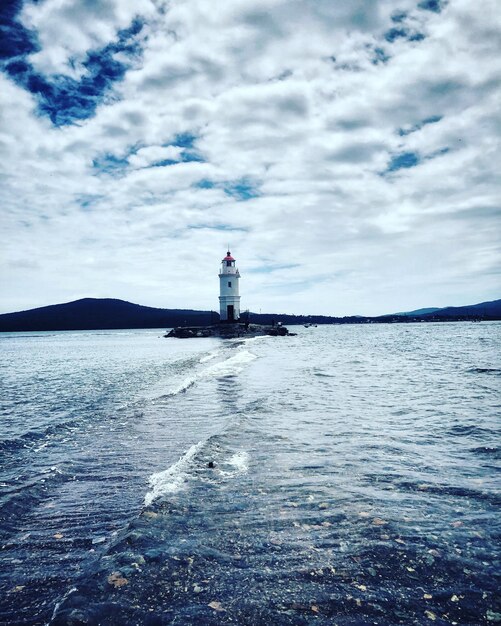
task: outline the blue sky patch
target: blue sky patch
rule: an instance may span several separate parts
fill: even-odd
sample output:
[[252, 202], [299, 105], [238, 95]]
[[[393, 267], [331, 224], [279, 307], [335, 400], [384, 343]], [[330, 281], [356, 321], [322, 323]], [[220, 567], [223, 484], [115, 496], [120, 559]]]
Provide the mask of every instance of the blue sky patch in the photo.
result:
[[100, 155], [93, 160], [93, 167], [98, 170], [102, 173], [113, 175], [120, 173], [128, 166], [128, 162], [127, 158], [118, 157], [110, 153], [105, 153]]
[[408, 29], [401, 27], [398, 28], [394, 27], [385, 33], [385, 38], [389, 43], [393, 43], [396, 39], [403, 38], [407, 38], [408, 34]]
[[172, 145], [189, 149], [194, 149], [194, 144], [197, 138], [194, 134], [187, 132], [181, 133], [176, 135]]
[[425, 157], [426, 160], [432, 159], [442, 155], [446, 154], [450, 151], [450, 147], [444, 147], [426, 156]]
[[13, 58], [27, 55], [35, 52], [39, 50], [39, 45], [37, 37], [35, 33], [25, 28], [22, 24], [17, 21], [17, 17], [23, 5], [22, 0], [2, 0], [0, 3], [0, 60]]
[[176, 160], [170, 159], [166, 159], [151, 163], [144, 168], [153, 167], [166, 167], [176, 165], [180, 163], [193, 162], [204, 162], [204, 160], [199, 154], [195, 152], [183, 151], [180, 156], [180, 159]]
[[[182, 150], [179, 155], [179, 158], [171, 159], [164, 159], [152, 162], [146, 165], [141, 169], [153, 167], [166, 167], [188, 162], [205, 162], [205, 160], [197, 150], [193, 146], [197, 136], [191, 135], [177, 135], [172, 142], [165, 143], [161, 144], [163, 148], [170, 147], [178, 147], [188, 146], [187, 149]], [[124, 159], [128, 161], [131, 156], [135, 155], [143, 148], [148, 147], [144, 145], [134, 145], [124, 157]]]
[[195, 150], [183, 150], [183, 151], [180, 156], [181, 156], [181, 161], [184, 162], [205, 162], [205, 160], [200, 154], [200, 153]]
[[202, 179], [194, 185], [196, 187], [202, 189], [211, 189], [215, 187], [215, 183], [207, 179]]
[[0, 61], [13, 58], [20, 57], [37, 52], [40, 48], [36, 34], [25, 27], [17, 21], [17, 16], [23, 5], [22, 0], [3, 0], [0, 3]]
[[410, 127], [406, 128], [399, 128], [397, 132], [401, 136], [405, 136], [417, 131], [429, 124], [437, 123], [441, 120], [443, 116], [438, 115], [434, 115], [424, 119], [420, 122]]
[[259, 192], [256, 188], [248, 179], [243, 178], [236, 181], [226, 183], [223, 185], [223, 189], [226, 194], [240, 201], [248, 200], [259, 196]]
[[416, 153], [412, 152], [405, 152], [397, 155], [392, 156], [386, 172], [393, 172], [402, 169], [411, 168], [415, 166], [420, 162], [420, 158]]
[[79, 80], [62, 74], [48, 76], [36, 71], [26, 56], [38, 49], [38, 43], [35, 35], [15, 20], [22, 3], [14, 2], [0, 12], [0, 59], [5, 59], [4, 70], [16, 83], [34, 95], [38, 101], [38, 110], [41, 115], [47, 115], [55, 126], [67, 125], [93, 116], [97, 107], [109, 94], [114, 83], [122, 79], [131, 64], [114, 59], [114, 55], [119, 52], [133, 60], [141, 53], [141, 48], [136, 39], [144, 24], [140, 19], [134, 20], [129, 28], [119, 31], [116, 41], [100, 49], [89, 51], [82, 65], [86, 70]]
[[417, 32], [413, 32], [406, 28], [402, 27], [394, 27], [385, 33], [385, 39], [390, 43], [402, 38], [412, 42], [421, 41], [425, 39], [424, 33]]
[[250, 232], [250, 228], [233, 226], [228, 224], [206, 223], [202, 224], [192, 225], [188, 225], [187, 228], [193, 230], [215, 230], [225, 232]]
[[387, 62], [391, 57], [387, 55], [384, 49], [380, 47], [376, 47], [375, 49], [374, 47], [374, 56], [371, 62], [375, 65], [382, 63], [383, 64], [387, 63]]
[[391, 19], [394, 23], [401, 23], [406, 19], [407, 15], [408, 14], [404, 11], [396, 11], [396, 12], [392, 14]]
[[430, 160], [448, 153], [451, 149], [448, 147], [444, 147], [426, 155], [420, 155], [414, 152], [405, 152], [392, 156], [387, 169], [382, 173], [383, 177], [385, 174], [397, 171], [401, 169], [408, 169], [416, 166], [421, 162]]
[[422, 127], [423, 126], [427, 124], [431, 124], [439, 122], [444, 117], [439, 115], [435, 115], [424, 119], [422, 123]]
[[440, 13], [445, 5], [445, 1], [444, 3], [443, 0], [424, 0], [418, 3], [418, 8], [424, 10], [431, 11], [436, 13]]
[[152, 167], [166, 167], [178, 164], [180, 162], [176, 160], [165, 159], [157, 162], [154, 162], [140, 169], [146, 169]]
[[81, 194], [76, 197], [76, 201], [80, 207], [84, 211], [91, 211], [93, 207], [98, 201], [102, 199], [103, 196], [95, 194]]
[[260, 194], [256, 185], [246, 178], [243, 178], [233, 181], [215, 182], [208, 179], [202, 179], [193, 185], [194, 187], [202, 189], [211, 189], [215, 188], [222, 189], [225, 194], [239, 201], [245, 201], [259, 196]]

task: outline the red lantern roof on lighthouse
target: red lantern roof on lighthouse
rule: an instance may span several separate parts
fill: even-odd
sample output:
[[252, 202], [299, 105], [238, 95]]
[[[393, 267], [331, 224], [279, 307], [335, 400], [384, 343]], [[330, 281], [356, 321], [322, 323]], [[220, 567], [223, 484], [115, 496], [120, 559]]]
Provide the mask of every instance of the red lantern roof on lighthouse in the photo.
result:
[[235, 261], [235, 260], [231, 255], [230, 251], [228, 249], [226, 257], [222, 260], [225, 261]]

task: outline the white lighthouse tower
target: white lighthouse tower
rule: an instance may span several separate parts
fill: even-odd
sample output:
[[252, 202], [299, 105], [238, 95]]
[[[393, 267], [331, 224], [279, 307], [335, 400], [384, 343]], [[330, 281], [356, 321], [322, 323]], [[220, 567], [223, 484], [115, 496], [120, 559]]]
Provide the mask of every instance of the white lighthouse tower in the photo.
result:
[[231, 322], [239, 320], [240, 316], [240, 306], [239, 283], [240, 274], [235, 265], [235, 260], [231, 255], [229, 249], [226, 256], [222, 261], [221, 269], [219, 274], [220, 284], [220, 294], [219, 298], [220, 304], [220, 320], [226, 322]]

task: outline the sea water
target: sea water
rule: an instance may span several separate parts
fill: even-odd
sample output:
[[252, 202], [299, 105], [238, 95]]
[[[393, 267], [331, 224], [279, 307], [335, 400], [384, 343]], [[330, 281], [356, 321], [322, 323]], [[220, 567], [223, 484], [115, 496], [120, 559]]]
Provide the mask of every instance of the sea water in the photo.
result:
[[0, 624], [291, 625], [493, 624], [501, 620], [498, 601], [500, 520], [498, 490], [501, 359], [501, 323], [429, 323], [423, 324], [324, 326], [294, 329], [298, 336], [246, 340], [164, 339], [160, 330], [2, 334], [0, 338], [1, 423], [0, 452]]

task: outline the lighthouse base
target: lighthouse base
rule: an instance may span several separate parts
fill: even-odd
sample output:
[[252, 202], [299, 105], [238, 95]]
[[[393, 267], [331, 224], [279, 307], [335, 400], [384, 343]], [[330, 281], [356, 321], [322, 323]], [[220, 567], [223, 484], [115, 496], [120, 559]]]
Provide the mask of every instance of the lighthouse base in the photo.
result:
[[163, 337], [170, 338], [190, 338], [219, 337], [224, 339], [239, 338], [249, 338], [259, 336], [295, 336], [295, 333], [290, 333], [286, 327], [282, 326], [277, 326], [224, 322], [210, 326], [198, 327], [182, 327], [174, 328]]

